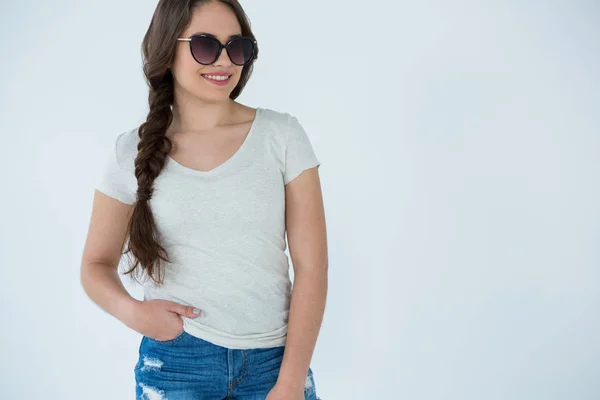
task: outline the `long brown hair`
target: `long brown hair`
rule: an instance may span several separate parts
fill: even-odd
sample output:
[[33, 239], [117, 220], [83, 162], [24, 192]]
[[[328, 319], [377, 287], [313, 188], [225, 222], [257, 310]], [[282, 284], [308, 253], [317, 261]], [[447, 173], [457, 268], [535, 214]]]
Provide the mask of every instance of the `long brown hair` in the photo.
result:
[[[128, 226], [128, 247], [123, 254], [131, 253], [134, 259], [126, 273], [136, 280], [135, 275], [144, 272], [158, 284], [162, 284], [164, 277], [164, 262], [170, 262], [167, 252], [160, 242], [160, 236], [148, 202], [153, 192], [153, 183], [163, 168], [172, 146], [170, 139], [166, 137], [166, 132], [173, 119], [172, 108], [174, 97], [173, 76], [169, 68], [175, 57], [177, 39], [189, 25], [194, 10], [202, 5], [215, 1], [228, 5], [235, 14], [240, 24], [243, 36], [254, 38], [248, 17], [237, 0], [160, 0], [155, 11], [142, 43], [143, 59], [143, 70], [149, 89], [148, 103], [150, 108], [145, 121], [138, 128], [139, 141], [135, 163], [135, 174], [138, 186], [137, 197]], [[230, 99], [237, 99], [251, 76], [254, 60], [251, 62], [243, 67], [239, 82], [230, 95]], [[257, 48], [253, 59], [257, 59]]]

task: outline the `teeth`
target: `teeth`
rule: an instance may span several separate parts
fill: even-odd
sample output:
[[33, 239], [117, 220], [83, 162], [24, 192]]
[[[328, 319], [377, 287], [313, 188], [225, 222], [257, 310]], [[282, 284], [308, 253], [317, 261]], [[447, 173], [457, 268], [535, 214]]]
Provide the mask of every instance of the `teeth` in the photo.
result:
[[208, 78], [211, 79], [219, 81], [223, 81], [229, 79], [229, 76], [223, 76], [205, 75], [203, 73], [203, 76]]

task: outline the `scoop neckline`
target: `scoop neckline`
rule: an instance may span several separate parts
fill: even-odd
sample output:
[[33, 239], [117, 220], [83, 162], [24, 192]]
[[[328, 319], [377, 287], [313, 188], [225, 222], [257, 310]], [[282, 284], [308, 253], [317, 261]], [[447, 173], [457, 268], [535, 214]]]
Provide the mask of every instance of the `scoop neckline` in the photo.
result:
[[262, 113], [262, 107], [256, 107], [255, 117], [254, 118], [244, 140], [236, 152], [221, 164], [210, 170], [204, 171], [198, 170], [185, 166], [177, 161], [169, 155], [166, 156], [167, 164], [171, 166], [175, 169], [189, 174], [203, 176], [209, 176], [214, 175], [226, 168], [233, 163], [248, 146], [248, 143], [253, 135]]

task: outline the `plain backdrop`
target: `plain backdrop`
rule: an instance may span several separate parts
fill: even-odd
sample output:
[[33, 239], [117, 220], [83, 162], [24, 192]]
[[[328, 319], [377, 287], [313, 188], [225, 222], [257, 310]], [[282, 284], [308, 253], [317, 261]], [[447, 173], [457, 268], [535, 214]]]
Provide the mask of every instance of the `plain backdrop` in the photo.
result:
[[[328, 229], [330, 282], [326, 313], [312, 361], [318, 393], [325, 400], [379, 399], [446, 400], [590, 400], [600, 398], [600, 8], [598, 1], [330, 1], [242, 0], [260, 45], [260, 56], [240, 102], [292, 113], [301, 120], [319, 158]], [[0, 277], [0, 399], [19, 400], [134, 399], [134, 368], [141, 336], [90, 302], [79, 284], [79, 269], [96, 180], [116, 135], [141, 123], [147, 114], [147, 91], [141, 69], [141, 42], [157, 2], [153, 1], [26, 1], [0, 2], [0, 144]], [[125, 280], [133, 295], [140, 289]]]

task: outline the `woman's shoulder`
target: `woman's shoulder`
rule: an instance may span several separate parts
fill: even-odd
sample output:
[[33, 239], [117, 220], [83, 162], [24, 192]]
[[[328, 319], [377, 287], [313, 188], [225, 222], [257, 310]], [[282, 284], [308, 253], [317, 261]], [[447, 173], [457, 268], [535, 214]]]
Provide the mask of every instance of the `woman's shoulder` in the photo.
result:
[[289, 112], [279, 109], [267, 107], [257, 107], [262, 110], [264, 115], [265, 115], [272, 118], [286, 118], [289, 114]]
[[115, 151], [117, 160], [122, 168], [126, 168], [133, 169], [135, 158], [137, 155], [137, 148], [139, 141], [138, 127], [128, 129], [118, 134], [115, 140]]
[[258, 107], [262, 113], [261, 115], [263, 118], [264, 126], [271, 128], [276, 131], [281, 131], [286, 129], [290, 126], [290, 122], [296, 117], [288, 111], [286, 111], [281, 109], [264, 107]]

